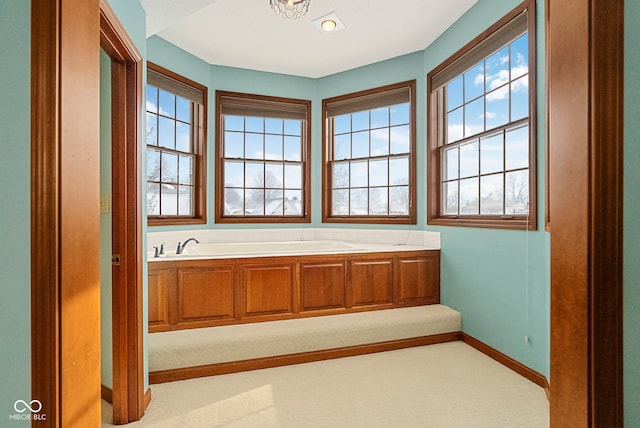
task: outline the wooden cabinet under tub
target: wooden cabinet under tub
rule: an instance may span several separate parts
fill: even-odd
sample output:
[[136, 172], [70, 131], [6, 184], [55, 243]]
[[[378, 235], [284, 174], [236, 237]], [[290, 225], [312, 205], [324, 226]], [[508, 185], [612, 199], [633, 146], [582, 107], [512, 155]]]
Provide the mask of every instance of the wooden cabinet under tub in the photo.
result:
[[200, 260], [165, 260], [149, 262], [149, 331], [153, 332], [295, 318], [440, 303], [440, 250], [423, 250], [421, 251], [382, 252], [352, 254], [227, 258]]

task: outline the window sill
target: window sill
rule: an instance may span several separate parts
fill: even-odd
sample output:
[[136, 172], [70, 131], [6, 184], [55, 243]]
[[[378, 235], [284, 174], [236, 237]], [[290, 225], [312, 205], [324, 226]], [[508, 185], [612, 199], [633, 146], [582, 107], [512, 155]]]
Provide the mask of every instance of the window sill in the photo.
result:
[[147, 217], [147, 225], [151, 227], [152, 226], [166, 226], [183, 225], [206, 224], [206, 217]]
[[536, 221], [534, 217], [514, 217], [510, 218], [498, 217], [463, 217], [438, 217], [428, 218], [427, 225], [442, 226], [467, 227], [480, 228], [504, 229], [513, 230], [537, 230]]

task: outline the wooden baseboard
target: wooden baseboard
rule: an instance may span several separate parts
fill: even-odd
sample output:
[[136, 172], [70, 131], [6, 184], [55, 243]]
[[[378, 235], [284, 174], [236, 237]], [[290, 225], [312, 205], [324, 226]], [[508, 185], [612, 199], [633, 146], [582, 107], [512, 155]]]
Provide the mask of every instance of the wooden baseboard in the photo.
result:
[[113, 393], [112, 389], [108, 387], [103, 384], [101, 384], [101, 398], [111, 404], [113, 404]]
[[462, 332], [454, 332], [428, 336], [347, 347], [285, 355], [199, 366], [150, 372], [149, 377], [150, 384], [155, 384], [201, 377], [217, 375], [303, 363], [353, 356], [400, 349], [462, 340]]
[[[101, 387], [101, 398], [111, 404], [113, 404], [113, 393], [112, 389], [102, 384]], [[143, 410], [147, 411], [146, 410], [151, 401], [151, 390], [149, 387], [144, 394], [143, 403]]]
[[472, 347], [488, 356], [510, 369], [543, 388], [548, 398], [549, 398], [549, 384], [545, 376], [508, 356], [484, 343], [465, 333], [461, 333], [461, 337], [464, 342]]

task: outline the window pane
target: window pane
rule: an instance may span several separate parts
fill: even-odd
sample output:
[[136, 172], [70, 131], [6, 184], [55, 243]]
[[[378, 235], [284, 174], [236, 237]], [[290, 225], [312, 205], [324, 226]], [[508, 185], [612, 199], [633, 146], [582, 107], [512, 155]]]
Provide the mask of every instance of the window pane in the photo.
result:
[[263, 142], [263, 134], [258, 134], [246, 133], [245, 136], [245, 158], [250, 159], [264, 159]]
[[511, 120], [514, 121], [521, 119], [529, 115], [529, 104], [528, 75], [511, 82]]
[[148, 183], [147, 192], [147, 215], [159, 215], [160, 211], [160, 184], [156, 183]]
[[352, 158], [363, 158], [369, 156], [369, 131], [363, 131], [361, 132], [356, 132], [352, 134]]
[[389, 154], [389, 128], [383, 128], [379, 129], [371, 130], [370, 155], [373, 156], [381, 156]]
[[184, 152], [191, 153], [192, 152], [191, 143], [191, 136], [190, 134], [191, 130], [191, 126], [187, 124], [180, 122], [176, 122], [176, 150]]
[[293, 190], [289, 189], [285, 190], [284, 211], [284, 215], [294, 215], [298, 216], [303, 214], [302, 209], [302, 192], [299, 190]]
[[284, 215], [302, 215], [302, 190], [284, 190]]
[[449, 112], [463, 104], [463, 82], [462, 75], [459, 75], [447, 84], [446, 91], [446, 98], [447, 102], [446, 111]]
[[177, 183], [178, 181], [177, 177], [178, 171], [178, 156], [174, 154], [166, 153], [167, 152], [161, 154], [161, 181], [165, 183]]
[[334, 138], [334, 148], [333, 159], [337, 160], [346, 159], [351, 157], [350, 149], [351, 149], [351, 134], [343, 134], [341, 135], [336, 135]]
[[275, 134], [282, 134], [283, 132], [283, 121], [282, 119], [270, 118], [265, 118], [265, 131], [266, 133]]
[[284, 171], [284, 166], [281, 164], [267, 164], [265, 168], [266, 168], [266, 188], [283, 188], [284, 178], [283, 169]]
[[394, 215], [409, 215], [409, 186], [394, 186], [389, 189], [389, 199], [390, 197], [389, 206], [389, 214]]
[[368, 215], [368, 189], [364, 189], [352, 189], [350, 193], [350, 208], [349, 215]]
[[487, 94], [486, 99], [486, 129], [488, 130], [509, 123], [509, 85], [506, 85]]
[[410, 132], [409, 125], [405, 125], [403, 126], [398, 126], [390, 128], [391, 148], [391, 153], [393, 154], [410, 153]]
[[160, 181], [160, 151], [152, 149], [147, 149], [147, 181]]
[[443, 151], [443, 161], [444, 165], [443, 169], [443, 180], [450, 180], [458, 178], [458, 148], [454, 146], [454, 148]]
[[520, 215], [527, 214], [529, 210], [529, 179], [528, 170], [512, 172], [506, 174], [506, 205], [505, 210], [507, 214], [513, 214]]
[[484, 176], [480, 178], [481, 192], [481, 214], [498, 215], [503, 214], [503, 199], [504, 195], [503, 174], [493, 174], [495, 175]]
[[364, 161], [359, 161], [355, 162], [351, 162], [350, 169], [350, 187], [366, 187], [368, 184], [368, 162]]
[[224, 151], [224, 156], [227, 158], [242, 158], [244, 155], [244, 134], [239, 132], [225, 132]]
[[264, 188], [264, 163], [257, 163], [245, 162], [245, 186], [248, 187], [260, 188]]
[[280, 135], [265, 135], [265, 159], [276, 160], [283, 160], [283, 137]]
[[511, 79], [514, 80], [518, 77], [528, 73], [529, 69], [528, 64], [528, 34], [524, 34], [524, 35], [512, 42], [510, 46], [511, 50]]
[[460, 146], [459, 157], [460, 155], [460, 177], [477, 176], [479, 171], [478, 169], [479, 165], [478, 144], [476, 140], [475, 142], [463, 145]]
[[483, 138], [481, 140], [480, 152], [481, 156], [481, 174], [485, 174], [502, 171], [504, 167], [503, 158], [504, 151], [503, 138], [503, 134], [501, 133], [495, 135]]
[[352, 113], [352, 132], [358, 131], [365, 130], [369, 128], [369, 110], [364, 111]]
[[284, 135], [300, 136], [302, 135], [301, 130], [302, 132], [302, 121], [298, 120], [291, 120], [288, 119], [284, 120]]
[[348, 215], [349, 211], [349, 190], [334, 190], [332, 194], [332, 215]]
[[182, 97], [178, 96], [176, 98], [176, 118], [184, 122], [191, 123], [191, 101]]
[[349, 188], [349, 164], [350, 163], [346, 162], [333, 163], [332, 174], [332, 188], [336, 189], [341, 188]]
[[244, 162], [238, 162], [224, 161], [224, 187], [244, 187]]
[[484, 118], [485, 114], [484, 107], [484, 97], [482, 97], [464, 106], [465, 121], [464, 134], [466, 138], [484, 131]]
[[409, 157], [397, 157], [389, 159], [389, 184], [394, 185], [409, 185]]
[[192, 198], [193, 186], [179, 186], [178, 215], [185, 215], [189, 216], [193, 215], [193, 204]]
[[247, 116], [246, 118], [245, 116], [245, 132], [250, 132], [263, 133], [264, 131], [264, 120], [263, 118], [255, 117], [251, 117]]
[[157, 122], [158, 118], [155, 114], [147, 113], [146, 116], [146, 144], [150, 145], [154, 145], [154, 146], [158, 144], [158, 124]]
[[459, 199], [458, 196], [458, 183], [456, 180], [455, 182], [445, 183], [443, 185], [443, 190], [442, 194], [444, 199], [442, 204], [444, 208], [443, 210], [445, 215], [459, 215], [458, 208]]
[[488, 57], [485, 64], [486, 91], [488, 92], [504, 85], [509, 82], [509, 49], [507, 45], [489, 57]]
[[159, 145], [166, 148], [175, 149], [175, 120], [169, 119], [163, 117], [159, 117]]
[[302, 169], [301, 165], [296, 165], [287, 164], [285, 167], [285, 187], [291, 189], [302, 189]]
[[265, 191], [265, 215], [273, 215], [280, 216], [284, 215], [284, 191], [281, 189], [269, 189]]
[[285, 160], [292, 161], [302, 161], [302, 145], [301, 137], [285, 136], [284, 139], [284, 156]]
[[161, 215], [178, 215], [178, 204], [177, 185], [163, 184], [161, 188]]
[[390, 126], [396, 125], [407, 124], [410, 122], [410, 104], [408, 103], [404, 103], [390, 106]]
[[470, 179], [460, 180], [459, 184], [460, 186], [459, 194], [460, 214], [464, 214], [475, 215], [479, 214], [479, 203], [478, 199], [479, 189], [478, 187], [479, 183], [477, 178], [472, 178]]
[[225, 215], [244, 215], [244, 195], [241, 189], [225, 189], [224, 196], [224, 211]]
[[369, 186], [388, 186], [388, 163], [387, 158], [383, 160], [371, 160], [369, 163]]
[[190, 156], [179, 156], [179, 184], [193, 185], [193, 165], [194, 157]]
[[159, 113], [164, 116], [175, 118], [175, 100], [176, 96], [169, 92], [159, 89]]
[[224, 118], [224, 129], [227, 131], [244, 131], [244, 116], [235, 116], [225, 115]]
[[464, 73], [464, 99], [466, 103], [484, 94], [484, 77], [485, 73], [484, 68], [484, 62], [482, 61]]
[[460, 140], [464, 137], [463, 108], [459, 108], [447, 114], [447, 143], [449, 143]]
[[246, 192], [246, 198], [247, 214], [252, 215], [264, 215], [265, 211], [264, 198], [264, 190], [258, 189], [248, 189]]
[[157, 108], [158, 98], [158, 89], [151, 85], [147, 85], [146, 98], [146, 110], [150, 112], [156, 113], [158, 112]]
[[389, 107], [382, 107], [371, 110], [371, 128], [375, 128], [386, 127], [389, 125]]
[[506, 148], [505, 152], [506, 160], [506, 170], [522, 168], [527, 168], [529, 163], [529, 127], [526, 126], [512, 130], [506, 132]]
[[387, 187], [369, 188], [369, 215], [388, 215], [388, 200]]
[[346, 114], [344, 115], [335, 116], [333, 120], [334, 134], [340, 134], [347, 133], [351, 131], [351, 114]]

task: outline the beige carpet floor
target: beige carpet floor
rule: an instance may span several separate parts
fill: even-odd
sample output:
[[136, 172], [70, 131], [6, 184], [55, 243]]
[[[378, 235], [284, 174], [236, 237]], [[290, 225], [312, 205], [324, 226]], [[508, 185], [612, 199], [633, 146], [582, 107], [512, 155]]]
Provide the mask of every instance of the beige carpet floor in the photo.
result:
[[[162, 384], [152, 385], [152, 401], [141, 421], [127, 425], [133, 427], [254, 427], [258, 428], [277, 427], [305, 428], [310, 427], [352, 428], [359, 427], [459, 427], [463, 428], [486, 427], [495, 428], [548, 427], [549, 406], [543, 389], [462, 342], [448, 343], [325, 361]], [[111, 427], [111, 406], [103, 401], [103, 427]]]

